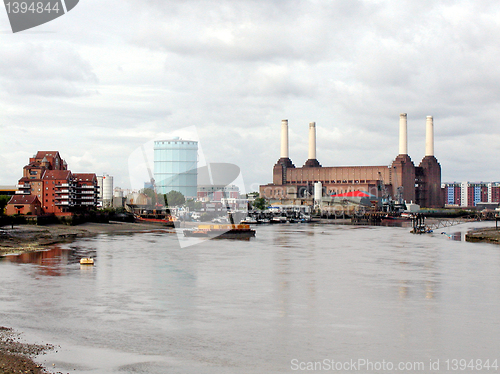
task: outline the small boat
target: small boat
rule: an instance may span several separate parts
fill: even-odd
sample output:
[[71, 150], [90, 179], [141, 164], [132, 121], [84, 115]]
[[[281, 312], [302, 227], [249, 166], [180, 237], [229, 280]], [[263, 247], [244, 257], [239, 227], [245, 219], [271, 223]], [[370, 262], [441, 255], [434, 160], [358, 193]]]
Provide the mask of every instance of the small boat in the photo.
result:
[[221, 224], [225, 224], [229, 223], [229, 221], [227, 217], [219, 217], [212, 219], [212, 223]]
[[283, 216], [275, 216], [271, 218], [270, 222], [273, 223], [286, 223], [288, 221], [287, 217]]
[[94, 259], [92, 258], [81, 258], [80, 260], [80, 264], [83, 265], [94, 265]]
[[433, 230], [430, 228], [426, 226], [418, 226], [416, 227], [409, 232], [411, 233], [418, 234], [433, 233]]
[[240, 220], [240, 224], [258, 224], [259, 222], [254, 217], [248, 216], [246, 218], [241, 221]]
[[220, 225], [200, 225], [196, 228], [191, 229], [187, 229], [183, 231], [185, 237], [215, 238], [220, 239], [248, 239], [255, 236], [255, 230], [251, 229], [249, 225], [243, 224], [222, 224]]
[[138, 222], [145, 223], [154, 223], [161, 224], [168, 227], [175, 227], [175, 220], [171, 216], [163, 218], [161, 217], [156, 218], [153, 216], [154, 217], [148, 216], [144, 216], [136, 215], [134, 219]]

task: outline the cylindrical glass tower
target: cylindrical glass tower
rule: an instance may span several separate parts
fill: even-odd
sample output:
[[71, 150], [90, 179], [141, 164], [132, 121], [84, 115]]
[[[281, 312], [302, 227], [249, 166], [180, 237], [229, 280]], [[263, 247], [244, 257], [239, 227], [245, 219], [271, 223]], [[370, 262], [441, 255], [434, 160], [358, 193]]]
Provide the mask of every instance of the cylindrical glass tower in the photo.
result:
[[173, 190], [180, 192], [187, 198], [195, 198], [197, 195], [197, 173], [198, 145], [198, 141], [183, 140], [179, 138], [168, 140], [154, 141], [154, 176], [157, 189], [157, 193], [165, 194]]

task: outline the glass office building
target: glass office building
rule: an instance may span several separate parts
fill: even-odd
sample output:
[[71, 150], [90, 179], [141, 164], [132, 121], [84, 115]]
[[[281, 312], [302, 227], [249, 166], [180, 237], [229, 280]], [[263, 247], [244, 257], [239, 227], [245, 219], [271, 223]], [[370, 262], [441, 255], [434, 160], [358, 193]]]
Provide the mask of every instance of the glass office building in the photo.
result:
[[158, 193], [165, 194], [173, 190], [180, 192], [187, 198], [196, 198], [197, 194], [197, 173], [198, 145], [197, 141], [184, 140], [179, 138], [168, 140], [154, 141], [154, 176]]

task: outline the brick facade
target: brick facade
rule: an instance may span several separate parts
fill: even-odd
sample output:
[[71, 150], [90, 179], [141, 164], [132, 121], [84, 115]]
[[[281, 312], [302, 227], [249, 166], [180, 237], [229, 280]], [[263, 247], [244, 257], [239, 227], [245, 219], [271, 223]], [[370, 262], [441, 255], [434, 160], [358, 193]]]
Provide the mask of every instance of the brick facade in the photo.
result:
[[[16, 194], [8, 203], [7, 208], [11, 205], [15, 205], [14, 197], [18, 196], [31, 197], [36, 197], [41, 206], [39, 214], [71, 215], [76, 212], [87, 211], [97, 208], [98, 188], [96, 174], [74, 174], [68, 169], [67, 164], [61, 157], [58, 151], [40, 151], [33, 157], [29, 159], [29, 164], [23, 168], [23, 176], [18, 182]], [[7, 212], [14, 212], [13, 207]]]

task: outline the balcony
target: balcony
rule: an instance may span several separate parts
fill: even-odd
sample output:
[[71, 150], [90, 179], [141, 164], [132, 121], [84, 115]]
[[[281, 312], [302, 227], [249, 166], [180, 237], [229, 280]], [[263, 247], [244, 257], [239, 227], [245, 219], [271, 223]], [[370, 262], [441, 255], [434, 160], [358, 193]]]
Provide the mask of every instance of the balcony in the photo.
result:
[[60, 191], [55, 191], [56, 193], [61, 194], [68, 194], [71, 192], [68, 190], [58, 190]]
[[15, 186], [19, 189], [30, 189], [31, 187], [31, 185], [29, 184], [19, 184]]
[[18, 195], [30, 195], [30, 191], [16, 191], [15, 194]]

